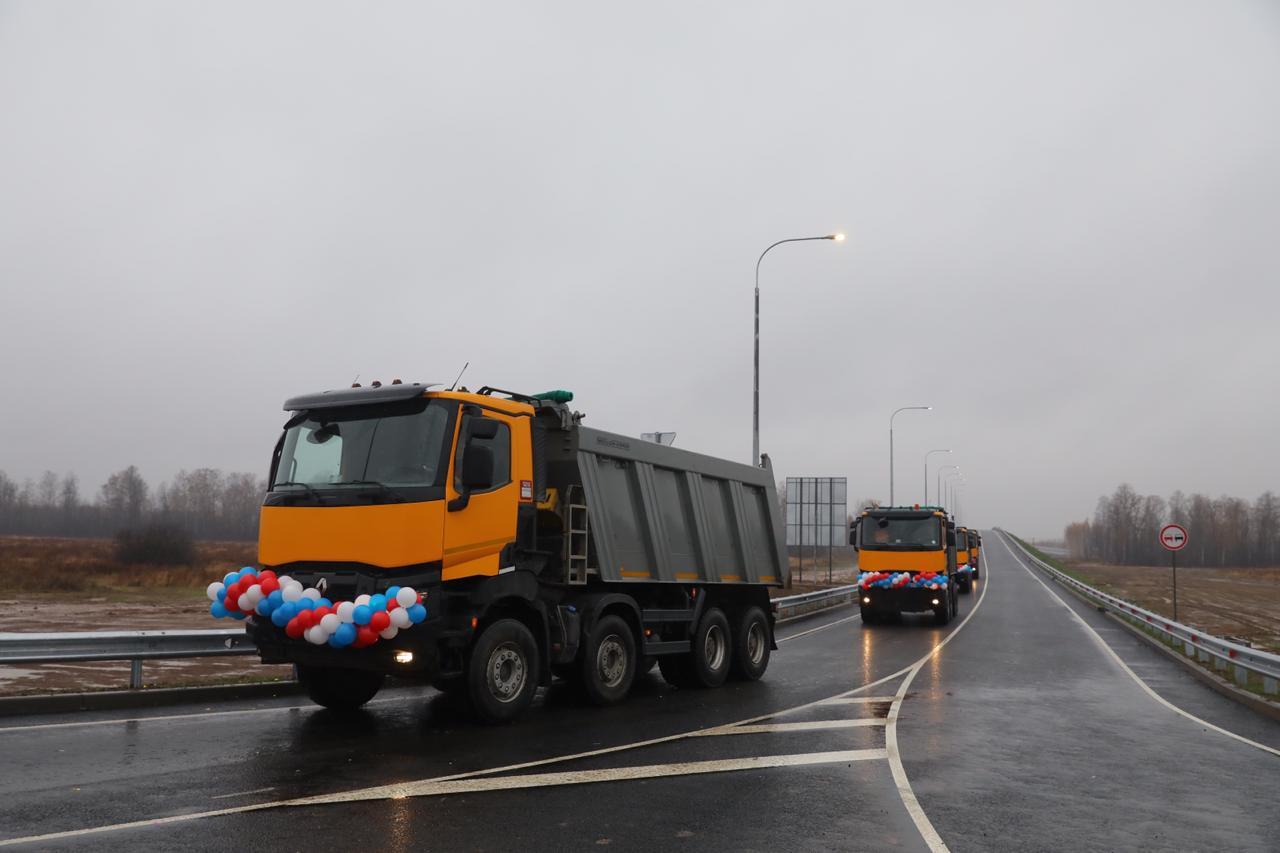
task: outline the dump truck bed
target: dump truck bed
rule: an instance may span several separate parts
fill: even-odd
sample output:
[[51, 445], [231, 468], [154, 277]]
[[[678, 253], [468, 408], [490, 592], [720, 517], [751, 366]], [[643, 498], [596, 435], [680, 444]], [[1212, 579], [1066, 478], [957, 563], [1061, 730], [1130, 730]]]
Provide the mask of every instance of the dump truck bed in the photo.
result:
[[590, 518], [589, 534], [597, 572], [601, 580], [688, 583], [744, 583], [777, 586], [786, 584], [788, 572], [782, 521], [771, 467], [754, 467], [599, 430], [576, 427], [577, 466]]

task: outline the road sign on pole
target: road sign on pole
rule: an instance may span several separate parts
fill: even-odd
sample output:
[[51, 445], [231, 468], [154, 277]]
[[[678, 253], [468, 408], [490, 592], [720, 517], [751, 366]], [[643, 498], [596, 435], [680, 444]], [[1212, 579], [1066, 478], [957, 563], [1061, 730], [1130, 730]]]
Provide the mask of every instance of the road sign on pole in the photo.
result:
[[1177, 524], [1168, 524], [1160, 529], [1159, 539], [1162, 546], [1170, 552], [1171, 562], [1173, 610], [1173, 620], [1178, 622], [1176, 578], [1176, 553], [1186, 547], [1188, 540], [1187, 532], [1183, 527]]
[[1181, 550], [1186, 547], [1188, 540], [1188, 536], [1186, 530], [1178, 524], [1168, 524], [1161, 528], [1159, 536], [1160, 542], [1163, 547], [1171, 552], [1175, 552]]

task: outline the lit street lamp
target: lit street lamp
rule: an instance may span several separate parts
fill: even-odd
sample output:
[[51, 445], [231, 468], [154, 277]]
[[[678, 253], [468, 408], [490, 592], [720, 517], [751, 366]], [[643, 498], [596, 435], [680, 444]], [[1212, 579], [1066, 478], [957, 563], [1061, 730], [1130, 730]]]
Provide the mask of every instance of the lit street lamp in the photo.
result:
[[[925, 456], [924, 496], [925, 494], [924, 503], [926, 506], [929, 504], [928, 497], [927, 483], [928, 473], [928, 462], [929, 456], [935, 453], [951, 453], [951, 449], [935, 449], [927, 452]], [[939, 500], [942, 498], [939, 494]]]
[[790, 238], [774, 242], [762, 252], [757, 262], [755, 276], [754, 354], [753, 409], [753, 447], [751, 465], [760, 466], [759, 415], [759, 376], [760, 334], [759, 330], [760, 306], [759, 272], [761, 263], [770, 250], [785, 243], [824, 240], [843, 242], [846, 237], [842, 232], [828, 235], [800, 238]]

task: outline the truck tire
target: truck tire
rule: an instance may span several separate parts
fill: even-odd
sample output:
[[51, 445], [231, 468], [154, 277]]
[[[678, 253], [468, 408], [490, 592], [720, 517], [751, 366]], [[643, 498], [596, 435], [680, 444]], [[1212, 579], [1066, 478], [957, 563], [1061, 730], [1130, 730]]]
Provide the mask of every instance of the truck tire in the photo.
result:
[[860, 617], [864, 625], [872, 625], [878, 623], [880, 619], [878, 611], [867, 607], [864, 605], [860, 605]]
[[727, 680], [733, 655], [732, 640], [728, 621], [723, 611], [716, 607], [711, 607], [704, 613], [692, 638], [690, 660], [690, 675], [697, 686], [708, 688], [721, 686]]
[[518, 620], [507, 618], [498, 620], [486, 627], [472, 648], [467, 669], [468, 695], [478, 717], [486, 723], [501, 723], [515, 718], [529, 706], [536, 692], [539, 664], [537, 643], [529, 629]]
[[743, 611], [734, 629], [731, 665], [731, 673], [736, 680], [753, 681], [760, 679], [767, 669], [770, 658], [770, 629], [767, 617], [759, 607], [752, 606]]
[[638, 661], [635, 637], [629, 625], [620, 616], [612, 615], [600, 619], [592, 629], [582, 650], [581, 673], [580, 677], [583, 689], [589, 701], [600, 706], [610, 705], [622, 700], [628, 693], [636, 675]]
[[971, 580], [967, 577], [966, 577], [958, 582], [958, 591], [963, 594], [966, 594], [970, 593], [972, 586]]
[[314, 666], [299, 664], [297, 668], [298, 678], [305, 688], [312, 701], [321, 706], [334, 711], [352, 711], [365, 704], [375, 696], [385, 680], [385, 674], [364, 670]]
[[692, 674], [691, 662], [689, 653], [661, 655], [657, 658], [659, 670], [664, 680], [672, 686], [680, 688], [688, 688], [697, 686]]
[[939, 608], [934, 610], [935, 618], [936, 625], [947, 625], [951, 620], [954, 614], [956, 607], [956, 600], [953, 593], [950, 592], [943, 597], [943, 601]]

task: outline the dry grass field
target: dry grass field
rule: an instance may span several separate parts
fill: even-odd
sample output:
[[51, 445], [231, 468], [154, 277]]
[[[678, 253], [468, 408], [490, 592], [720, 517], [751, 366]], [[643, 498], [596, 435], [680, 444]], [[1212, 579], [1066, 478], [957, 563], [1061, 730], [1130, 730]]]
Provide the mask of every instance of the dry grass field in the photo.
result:
[[[1260, 569], [1225, 568], [1221, 569], [1179, 568], [1177, 575], [1178, 613], [1179, 620], [1212, 634], [1246, 639], [1257, 647], [1280, 652], [1280, 568]], [[1146, 609], [1172, 617], [1172, 579], [1169, 567], [1130, 567], [1075, 562], [1067, 564], [1070, 569], [1087, 582], [1110, 594], [1126, 599]]]

